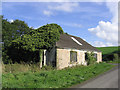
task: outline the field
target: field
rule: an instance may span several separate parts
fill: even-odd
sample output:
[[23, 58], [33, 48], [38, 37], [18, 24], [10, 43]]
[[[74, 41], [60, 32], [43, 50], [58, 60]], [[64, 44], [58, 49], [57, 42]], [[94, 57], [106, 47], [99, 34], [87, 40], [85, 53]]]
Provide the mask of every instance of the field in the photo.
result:
[[109, 63], [120, 63], [120, 48], [119, 50], [120, 47], [98, 47], [100, 48], [96, 48], [102, 51], [103, 57], [102, 55], [103, 61], [105, 61]]
[[3, 79], [2, 86], [5, 88], [59, 88], [70, 87], [72, 85], [83, 82], [84, 81], [96, 76], [97, 75], [104, 72], [113, 67], [114, 66], [106, 63], [98, 63], [100, 64], [96, 64], [88, 66], [78, 66], [70, 68], [68, 68], [61, 70], [53, 70], [47, 71], [43, 70], [45, 71], [36, 72], [32, 73], [34, 72], [26, 72], [22, 73], [24, 72], [14, 73], [6, 73], [2, 75], [2, 81]]
[[116, 51], [118, 51], [118, 47], [97, 47], [98, 50], [99, 48], [100, 52], [101, 50], [103, 55], [112, 53]]

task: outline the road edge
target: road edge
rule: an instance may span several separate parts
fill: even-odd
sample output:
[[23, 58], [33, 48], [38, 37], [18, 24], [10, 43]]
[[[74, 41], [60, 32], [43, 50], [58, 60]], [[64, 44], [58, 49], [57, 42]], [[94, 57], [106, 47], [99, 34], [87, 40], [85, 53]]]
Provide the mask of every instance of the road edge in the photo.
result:
[[102, 73], [100, 73], [100, 74], [93, 77], [81, 83], [74, 85], [73, 85], [67, 88], [77, 88], [79, 85], [79, 87], [94, 80], [106, 74], [111, 72], [116, 69], [118, 69], [118, 65], [113, 66], [111, 69], [110, 69]]

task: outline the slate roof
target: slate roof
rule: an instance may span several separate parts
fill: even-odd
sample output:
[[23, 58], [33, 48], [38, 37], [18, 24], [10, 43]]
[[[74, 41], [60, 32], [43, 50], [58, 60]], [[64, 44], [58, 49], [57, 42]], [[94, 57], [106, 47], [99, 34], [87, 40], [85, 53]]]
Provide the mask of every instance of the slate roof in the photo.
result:
[[[85, 41], [79, 37], [74, 36], [66, 34], [62, 34], [60, 37], [59, 41], [56, 42], [56, 47], [58, 48], [62, 48], [75, 49], [83, 50], [90, 51], [94, 51], [101, 52], [101, 51], [97, 49]], [[76, 40], [82, 44], [83, 45], [80, 45], [74, 41], [71, 37], [75, 38]]]

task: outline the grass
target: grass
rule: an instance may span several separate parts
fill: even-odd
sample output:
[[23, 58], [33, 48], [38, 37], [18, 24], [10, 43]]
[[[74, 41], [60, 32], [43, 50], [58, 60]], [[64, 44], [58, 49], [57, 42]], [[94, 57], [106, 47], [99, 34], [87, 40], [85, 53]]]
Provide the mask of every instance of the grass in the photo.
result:
[[17, 64], [3, 64], [2, 62], [2, 72], [5, 73], [13, 73], [26, 72], [30, 72], [28, 71], [33, 72], [41, 71], [40, 70], [39, 62], [38, 64], [24, 64], [26, 63], [22, 64], [24, 63], [20, 64], [16, 63]]
[[87, 66], [76, 66], [71, 68], [67, 68], [62, 70], [55, 70], [47, 71], [33, 72], [35, 73], [31, 72], [27, 72], [11, 73], [4, 73], [2, 76], [2, 82], [3, 80], [2, 84], [3, 88], [66, 88], [71, 86], [72, 85], [76, 84], [81, 83], [91, 78], [112, 68], [114, 66], [106, 63], [98, 63], [100, 64], [96, 64]]
[[54, 70], [55, 68], [51, 66], [42, 66], [44, 67], [40, 68], [40, 63], [32, 64], [23, 63], [19, 64], [18, 63], [14, 64], [3, 64], [2, 62], [2, 73], [15, 73], [24, 72], [22, 73], [27, 72], [37, 72], [46, 70], [51, 71], [49, 70]]
[[119, 50], [120, 47], [116, 47], [118, 46], [114, 47], [97, 47], [97, 50], [98, 48], [101, 52], [102, 50], [103, 57], [102, 55], [103, 61], [106, 61], [108, 63], [120, 63], [120, 48]]
[[[3, 64], [2, 67], [2, 73], [3, 71], [2, 78], [2, 84], [3, 88], [66, 88], [71, 86], [75, 84], [81, 83], [100, 74], [112, 68], [114, 66], [107, 63], [101, 63], [93, 65], [85, 66], [76, 66], [71, 68], [67, 68], [62, 70], [57, 70], [47, 66], [48, 67], [43, 67], [43, 69], [40, 69], [39, 64], [30, 64], [32, 65], [26, 64], [19, 64], [15, 63], [17, 64]], [[103, 58], [105, 56], [109, 57], [109, 55], [116, 53], [116, 50], [118, 53], [118, 47], [98, 47], [97, 49], [101, 50], [103, 54]], [[111, 63], [116, 63], [116, 61], [108, 61]]]
[[113, 52], [118, 51], [118, 47], [97, 47], [98, 50], [99, 48], [100, 52], [101, 50], [103, 55], [112, 53]]

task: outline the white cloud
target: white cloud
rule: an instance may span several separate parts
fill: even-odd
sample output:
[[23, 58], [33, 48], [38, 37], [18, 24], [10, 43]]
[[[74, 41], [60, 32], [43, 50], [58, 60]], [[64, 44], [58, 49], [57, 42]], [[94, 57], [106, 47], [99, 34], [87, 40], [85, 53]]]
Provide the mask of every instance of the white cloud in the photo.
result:
[[60, 24], [71, 27], [81, 28], [83, 26], [81, 24], [73, 23], [69, 23], [63, 22]]
[[35, 27], [32, 28], [37, 29], [41, 27], [42, 26], [39, 26]]
[[96, 35], [96, 36], [105, 40], [113, 43], [118, 42], [118, 29], [117, 25], [110, 22], [108, 22], [100, 21], [97, 27], [96, 28], [92, 28], [88, 29], [88, 30]]
[[[56, 11], [60, 11], [69, 13], [78, 12], [98, 12], [98, 10], [91, 7], [87, 6], [83, 8], [83, 7], [79, 5], [79, 2], [56, 2], [58, 3], [50, 4], [48, 6], [46, 11], [45, 9], [44, 13], [48, 14], [49, 13], [51, 14], [49, 16], [56, 12]], [[97, 1], [96, 3], [98, 4]], [[100, 2], [99, 4], [101, 4]]]
[[43, 14], [49, 16], [53, 15], [53, 13], [51, 11], [45, 10], [44, 9]]
[[72, 3], [69, 2], [65, 3], [59, 3], [56, 5], [52, 6], [48, 6], [49, 9], [52, 10], [56, 10], [61, 11], [70, 12], [74, 11], [74, 8], [75, 10], [77, 6], [78, 8], [79, 4], [77, 3]]
[[10, 24], [11, 23], [15, 21], [12, 19], [9, 20]]
[[75, 27], [81, 28], [83, 26], [81, 24], [73, 23], [72, 26]]
[[105, 43], [100, 41], [94, 41], [92, 44], [93, 46], [98, 47], [104, 47], [113, 46], [113, 44], [108, 42]]
[[97, 41], [96, 41], [92, 44], [96, 47], [105, 47], [106, 46], [103, 42]]
[[99, 21], [98, 25], [94, 28], [89, 28], [88, 30], [93, 33], [98, 37], [106, 41], [107, 42], [106, 45], [109, 45], [107, 44], [111, 45], [112, 42], [112, 45], [118, 45], [118, 5], [117, 7], [118, 3], [114, 2], [107, 2], [106, 5], [109, 9], [109, 10], [113, 16], [114, 17], [110, 20], [112, 21], [106, 21], [108, 22], [103, 21]]

